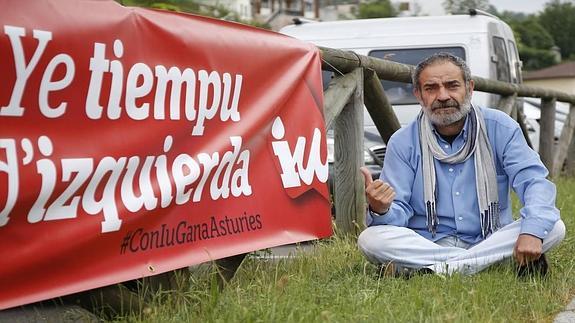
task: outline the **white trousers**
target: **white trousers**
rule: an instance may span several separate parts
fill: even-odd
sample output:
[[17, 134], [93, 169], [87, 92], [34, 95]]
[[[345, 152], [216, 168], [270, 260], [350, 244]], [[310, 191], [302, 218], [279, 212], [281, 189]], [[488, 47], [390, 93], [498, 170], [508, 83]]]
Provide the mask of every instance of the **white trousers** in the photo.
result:
[[[409, 228], [386, 225], [381, 225], [369, 227], [361, 233], [358, 239], [358, 246], [370, 262], [378, 264], [393, 263], [401, 267], [412, 268], [428, 268], [439, 274], [452, 274], [456, 272], [464, 274], [474, 274], [493, 264], [512, 257], [514, 247], [520, 232], [522, 219], [520, 219], [500, 229], [481, 242], [470, 247], [464, 242], [454, 237], [450, 239], [443, 239], [435, 243], [425, 238]], [[542, 243], [544, 253], [561, 242], [565, 235], [565, 225], [560, 219]]]

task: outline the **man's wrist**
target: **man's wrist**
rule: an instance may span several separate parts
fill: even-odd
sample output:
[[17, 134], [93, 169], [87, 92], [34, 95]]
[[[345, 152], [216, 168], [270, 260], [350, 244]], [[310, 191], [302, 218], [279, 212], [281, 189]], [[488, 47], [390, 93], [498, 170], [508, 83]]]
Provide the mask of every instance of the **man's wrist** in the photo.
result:
[[[540, 237], [534, 234], [530, 233], [520, 233], [519, 236], [528, 236], [539, 239], [541, 242], [542, 244], [543, 242], [543, 238]], [[547, 232], [546, 230], [545, 233]]]
[[386, 210], [380, 213], [375, 211], [370, 207], [372, 206], [368, 206], [368, 210], [371, 216], [373, 217], [377, 217], [384, 216], [389, 210], [389, 208]]

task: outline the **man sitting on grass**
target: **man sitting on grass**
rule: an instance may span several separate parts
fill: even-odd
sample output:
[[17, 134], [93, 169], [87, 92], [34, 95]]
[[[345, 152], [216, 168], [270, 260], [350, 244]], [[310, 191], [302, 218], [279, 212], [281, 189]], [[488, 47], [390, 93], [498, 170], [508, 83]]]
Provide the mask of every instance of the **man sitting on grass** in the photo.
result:
[[[444, 274], [460, 273], [474, 274], [501, 260], [513, 257], [518, 265], [518, 274], [534, 272], [543, 275], [548, 271], [544, 253], [561, 242], [565, 234], [565, 227], [555, 206], [556, 188], [546, 177], [548, 172], [537, 154], [527, 145], [519, 125], [503, 112], [471, 106], [471, 101], [474, 85], [469, 69], [463, 60], [450, 54], [440, 53], [432, 56], [419, 63], [413, 73], [414, 94], [422, 107], [422, 112], [415, 121], [395, 133], [388, 142], [383, 170], [379, 180], [373, 181], [368, 171], [362, 168], [366, 182], [366, 194], [369, 205], [367, 217], [368, 228], [362, 232], [358, 239], [359, 248], [371, 262], [384, 265], [393, 264], [398, 273], [416, 269]], [[520, 211], [520, 219], [513, 221], [509, 192], [510, 184], [523, 205]]]

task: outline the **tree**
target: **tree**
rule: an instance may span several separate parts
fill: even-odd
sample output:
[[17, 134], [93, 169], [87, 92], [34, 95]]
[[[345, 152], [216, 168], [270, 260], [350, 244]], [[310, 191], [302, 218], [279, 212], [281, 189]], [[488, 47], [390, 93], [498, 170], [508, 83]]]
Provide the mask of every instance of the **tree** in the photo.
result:
[[553, 0], [545, 5], [544, 11], [540, 14], [539, 19], [542, 26], [550, 33], [554, 40], [556, 45], [560, 47], [562, 57], [567, 58], [575, 58], [575, 5], [571, 2], [562, 2], [558, 0]]
[[555, 53], [549, 50], [540, 49], [526, 46], [522, 44], [519, 44], [518, 49], [520, 57], [523, 63], [523, 68], [526, 70], [536, 70], [551, 66], [557, 63]]
[[478, 9], [486, 11], [490, 9], [490, 5], [488, 0], [443, 0], [443, 6], [446, 11], [451, 14], [467, 14], [470, 9]]
[[554, 45], [554, 40], [548, 31], [540, 24], [537, 16], [508, 11], [505, 11], [501, 13], [495, 12], [498, 16], [508, 24], [513, 30], [516, 40], [520, 58], [523, 62], [523, 67], [528, 70], [539, 69], [550, 66], [557, 63], [556, 58], [556, 54], [551, 50]]
[[528, 15], [522, 12], [517, 12], [505, 10], [502, 12], [498, 12], [494, 6], [492, 11], [489, 12], [495, 15], [510, 25], [515, 22], [522, 22], [527, 19], [534, 15]]
[[377, 0], [369, 2], [359, 4], [359, 10], [358, 17], [363, 19], [368, 18], [377, 18], [394, 17], [397, 15], [396, 11], [389, 0]]
[[530, 17], [517, 23], [512, 23], [515, 34], [524, 45], [535, 48], [545, 49], [549, 49], [554, 46], [554, 40], [550, 33], [540, 24], [538, 20], [534, 15]]
[[524, 63], [525, 69], [539, 69], [550, 66], [556, 63], [555, 54], [551, 49], [554, 45], [554, 40], [550, 34], [539, 22], [536, 16], [530, 16], [530, 17], [513, 25], [514, 32], [517, 38], [520, 56]]

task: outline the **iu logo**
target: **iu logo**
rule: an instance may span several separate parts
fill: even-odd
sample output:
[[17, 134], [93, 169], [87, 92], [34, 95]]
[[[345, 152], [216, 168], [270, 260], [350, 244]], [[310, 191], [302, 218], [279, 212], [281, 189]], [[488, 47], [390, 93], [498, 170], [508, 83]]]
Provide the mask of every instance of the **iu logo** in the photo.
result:
[[292, 153], [288, 140], [283, 140], [285, 135], [285, 128], [280, 117], [276, 117], [272, 127], [272, 135], [277, 141], [272, 142], [273, 152], [278, 158], [282, 172], [281, 177], [282, 183], [284, 188], [292, 188], [302, 186], [301, 182], [310, 185], [315, 177], [324, 184], [328, 178], [328, 168], [327, 159], [323, 164], [321, 160], [320, 150], [322, 138], [321, 131], [315, 127], [311, 142], [308, 159], [304, 164], [304, 158], [307, 140], [302, 136], [298, 137], [294, 151]]

